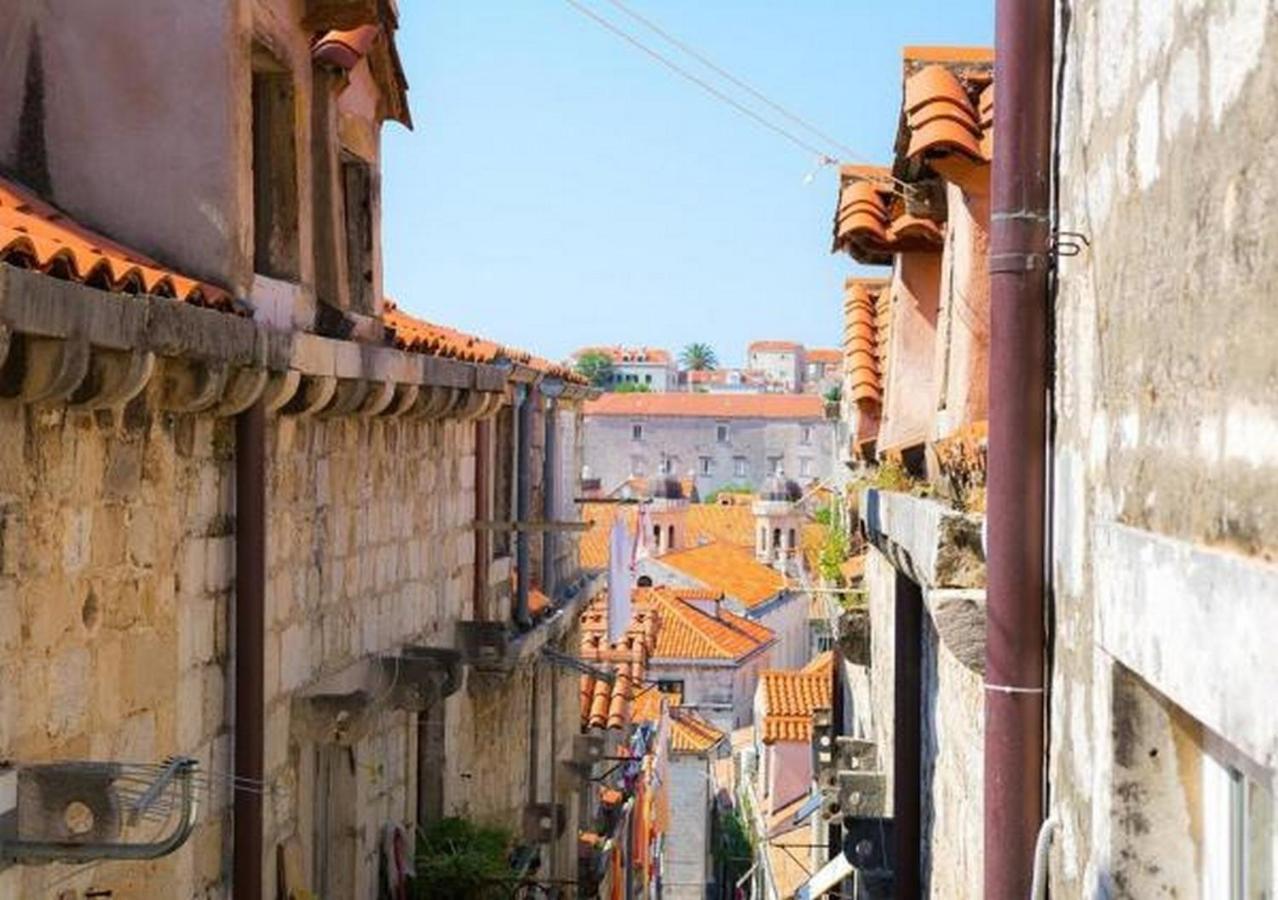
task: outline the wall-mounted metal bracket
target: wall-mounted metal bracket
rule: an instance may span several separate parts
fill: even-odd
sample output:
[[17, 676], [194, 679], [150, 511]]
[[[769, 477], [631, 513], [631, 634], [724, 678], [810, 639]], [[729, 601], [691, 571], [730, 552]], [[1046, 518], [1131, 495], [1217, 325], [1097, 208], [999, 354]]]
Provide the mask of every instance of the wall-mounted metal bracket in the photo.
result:
[[[0, 769], [0, 863], [83, 862], [98, 860], [142, 860], [162, 857], [178, 849], [192, 833], [198, 813], [195, 760], [179, 756], [162, 765], [72, 761]], [[134, 826], [144, 821], [153, 829], [157, 820], [174, 823], [168, 834], [157, 840], [134, 842], [127, 839]]]

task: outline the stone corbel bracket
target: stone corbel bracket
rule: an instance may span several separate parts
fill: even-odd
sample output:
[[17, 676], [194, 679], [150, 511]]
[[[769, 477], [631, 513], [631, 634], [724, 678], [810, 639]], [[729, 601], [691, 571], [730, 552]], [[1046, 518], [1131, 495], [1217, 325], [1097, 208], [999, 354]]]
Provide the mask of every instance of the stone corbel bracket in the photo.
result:
[[152, 386], [161, 409], [182, 413], [232, 417], [261, 400], [269, 413], [294, 416], [449, 419], [473, 420], [494, 415], [506, 400], [507, 368], [464, 362], [308, 334], [272, 331], [252, 320], [156, 297], [115, 294], [0, 264], [0, 396], [24, 403], [89, 410], [121, 407]]
[[981, 516], [957, 512], [937, 500], [915, 497], [907, 494], [870, 489], [861, 496], [861, 518], [868, 540], [900, 571], [922, 587], [925, 603], [943, 645], [968, 669], [979, 674], [984, 673], [986, 624], [985, 607], [985, 563]]

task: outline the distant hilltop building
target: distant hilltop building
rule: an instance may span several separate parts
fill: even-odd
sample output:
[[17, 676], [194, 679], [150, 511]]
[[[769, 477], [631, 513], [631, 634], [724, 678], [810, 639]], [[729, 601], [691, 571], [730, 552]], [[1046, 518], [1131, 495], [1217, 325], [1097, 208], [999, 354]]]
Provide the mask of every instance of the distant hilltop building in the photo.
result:
[[601, 495], [608, 496], [635, 479], [661, 475], [692, 478], [701, 498], [728, 486], [755, 485], [765, 477], [782, 472], [802, 483], [829, 479], [835, 464], [835, 423], [826, 418], [825, 403], [817, 394], [728, 394], [683, 392], [659, 393], [606, 394], [585, 404], [585, 461]]
[[710, 369], [684, 369], [679, 366], [675, 355], [663, 348], [608, 345], [583, 347], [571, 355], [571, 363], [576, 367], [586, 355], [601, 354], [607, 357], [612, 367], [611, 379], [604, 389], [658, 392], [679, 391], [711, 393], [824, 393], [841, 382], [843, 357], [842, 351], [834, 348], [805, 348], [801, 343], [779, 340], [759, 340], [747, 345], [745, 367], [717, 367]]
[[616, 387], [625, 384], [632, 385], [652, 391], [665, 392], [676, 388], [679, 374], [671, 354], [666, 349], [645, 347], [600, 346], [581, 348], [572, 355], [574, 365], [588, 354], [597, 353], [607, 356], [612, 364], [612, 387]]

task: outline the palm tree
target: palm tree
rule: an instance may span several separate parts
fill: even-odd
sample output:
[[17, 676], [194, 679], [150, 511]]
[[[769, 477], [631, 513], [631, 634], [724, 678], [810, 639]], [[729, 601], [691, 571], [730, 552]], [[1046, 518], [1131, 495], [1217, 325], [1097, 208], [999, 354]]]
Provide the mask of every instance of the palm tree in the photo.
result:
[[698, 371], [707, 371], [716, 369], [718, 364], [716, 353], [711, 346], [705, 343], [693, 342], [684, 347], [680, 354], [680, 362], [685, 370]]

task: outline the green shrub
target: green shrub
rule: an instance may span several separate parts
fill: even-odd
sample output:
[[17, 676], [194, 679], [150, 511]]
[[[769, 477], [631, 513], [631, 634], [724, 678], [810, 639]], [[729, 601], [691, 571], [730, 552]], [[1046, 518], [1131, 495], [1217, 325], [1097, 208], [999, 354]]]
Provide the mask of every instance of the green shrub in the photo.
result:
[[503, 829], [478, 826], [464, 819], [453, 817], [430, 823], [418, 832], [413, 893], [415, 900], [506, 900], [513, 892], [516, 880], [509, 859], [513, 837]]

